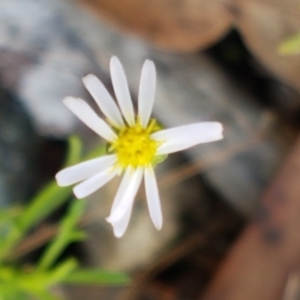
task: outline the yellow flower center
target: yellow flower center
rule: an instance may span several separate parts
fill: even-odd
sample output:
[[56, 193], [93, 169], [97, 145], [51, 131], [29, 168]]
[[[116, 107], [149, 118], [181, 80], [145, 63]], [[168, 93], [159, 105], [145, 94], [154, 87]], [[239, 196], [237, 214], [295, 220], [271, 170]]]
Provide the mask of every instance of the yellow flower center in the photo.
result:
[[117, 165], [123, 168], [129, 167], [130, 166], [134, 168], [142, 166], [146, 166], [151, 164], [155, 162], [155, 158], [157, 149], [160, 143], [155, 140], [151, 139], [150, 135], [155, 132], [161, 129], [161, 127], [155, 119], [151, 119], [147, 127], [143, 129], [143, 127], [138, 120], [134, 126], [121, 128], [117, 133], [118, 137], [115, 142], [111, 143], [108, 151], [116, 154], [118, 159], [117, 161]]

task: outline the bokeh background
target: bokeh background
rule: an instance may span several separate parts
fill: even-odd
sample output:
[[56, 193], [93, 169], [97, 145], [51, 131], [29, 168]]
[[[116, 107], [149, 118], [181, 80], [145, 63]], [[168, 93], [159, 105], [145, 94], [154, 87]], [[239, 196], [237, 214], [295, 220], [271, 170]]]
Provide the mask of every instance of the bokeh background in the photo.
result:
[[[227, 279], [236, 271], [226, 259], [244, 234], [244, 228], [258, 216], [265, 191], [286, 160], [297, 138], [300, 108], [300, 55], [282, 55], [278, 49], [285, 40], [300, 32], [300, 2], [295, 0], [151, 0], [121, 0], [117, 1], [97, 0], [0, 0], [0, 206], [7, 207], [16, 203], [24, 203], [61, 168], [66, 152], [66, 138], [75, 132], [83, 139], [86, 152], [100, 143], [100, 139], [76, 119], [62, 104], [61, 100], [66, 96], [82, 97], [93, 103], [80, 79], [90, 73], [96, 74], [112, 93], [112, 87], [109, 74], [109, 58], [116, 54], [123, 63], [134, 100], [137, 95], [140, 72], [144, 60], [149, 58], [156, 63], [158, 78], [154, 116], [167, 127], [201, 121], [218, 121], [224, 124], [224, 140], [195, 147], [183, 153], [171, 155], [165, 162], [157, 167], [164, 219], [163, 229], [159, 232], [155, 230], [149, 218], [143, 189], [139, 192], [128, 230], [122, 239], [116, 239], [105, 220], [119, 182], [113, 182], [88, 198], [88, 207], [83, 228], [89, 235], [84, 242], [72, 245], [68, 250], [85, 265], [126, 272], [132, 276], [131, 285], [124, 287], [85, 286], [81, 287], [61, 286], [58, 291], [67, 299], [174, 300], [205, 299], [258, 300], [276, 299], [258, 293], [256, 298], [248, 291], [269, 289], [275, 291], [278, 285], [262, 273], [249, 270], [251, 279], [243, 287], [244, 296], [225, 296], [239, 286], [239, 278], [232, 280], [230, 285], [214, 285], [219, 268], [227, 270]], [[297, 267], [300, 256], [287, 264], [278, 254], [270, 264], [278, 263], [277, 273], [283, 272], [282, 289], [276, 292], [278, 299], [291, 300], [299, 299]], [[300, 193], [292, 196], [299, 200], [298, 215], [289, 215], [294, 209], [289, 210], [283, 218], [296, 220], [287, 230], [297, 235], [300, 216]], [[273, 241], [278, 239], [278, 231], [269, 233], [268, 238], [272, 240], [268, 253], [273, 253]], [[207, 289], [222, 291], [218, 297], [204, 296]], [[60, 217], [59, 210], [53, 217], [43, 222], [42, 228]], [[296, 188], [300, 176], [295, 170], [294, 183], [289, 189]], [[291, 243], [288, 247], [298, 253], [299, 245]], [[245, 247], [242, 252], [247, 258], [252, 249]], [[38, 246], [31, 255], [38, 255]]]

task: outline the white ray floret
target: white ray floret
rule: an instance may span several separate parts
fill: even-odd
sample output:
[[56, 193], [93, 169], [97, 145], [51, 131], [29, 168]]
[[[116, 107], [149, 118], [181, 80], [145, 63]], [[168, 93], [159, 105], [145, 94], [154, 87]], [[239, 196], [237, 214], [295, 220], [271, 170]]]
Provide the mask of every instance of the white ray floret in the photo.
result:
[[78, 164], [64, 169], [56, 174], [56, 178], [57, 182], [60, 186], [68, 186], [86, 179], [98, 173], [102, 170], [108, 169], [113, 166], [117, 159], [115, 155], [107, 155], [84, 162]]
[[124, 176], [116, 196], [114, 202], [110, 215], [106, 220], [113, 225], [115, 235], [118, 237], [123, 235], [128, 225], [131, 213], [134, 200], [142, 179], [143, 173], [142, 168], [138, 168], [134, 171], [130, 170], [132, 169], [127, 170]]
[[125, 73], [123, 68], [118, 58], [114, 56], [114, 57], [111, 58], [110, 65], [110, 69], [113, 87], [114, 87], [115, 94], [121, 110], [125, 119], [130, 126], [134, 125], [135, 122], [133, 104], [131, 98], [127, 81]]
[[75, 195], [78, 199], [81, 199], [93, 193], [104, 185], [117, 175], [118, 171], [117, 169], [112, 170], [112, 166], [111, 168], [105, 170], [87, 179], [74, 187], [73, 191]]
[[181, 126], [163, 130], [154, 133], [150, 136], [157, 140], [164, 141], [160, 147], [158, 148], [157, 153], [159, 155], [172, 153], [184, 150], [198, 144], [216, 141], [223, 138], [222, 133], [222, 125], [217, 122], [201, 122], [203, 123], [198, 123]]
[[191, 124], [163, 130], [156, 120], [150, 118], [153, 106], [156, 86], [156, 74], [154, 62], [146, 60], [142, 68], [138, 99], [138, 113], [135, 115], [125, 73], [121, 64], [117, 57], [112, 57], [110, 64], [111, 76], [117, 103], [113, 99], [100, 80], [93, 75], [89, 75], [83, 78], [83, 83], [107, 118], [107, 122], [100, 118], [84, 100], [68, 97], [63, 100], [64, 104], [82, 121], [95, 132], [108, 142], [108, 154], [67, 168], [57, 173], [56, 177], [58, 185], [65, 186], [77, 183], [73, 190], [76, 198], [84, 198], [100, 188], [116, 176], [124, 175], [114, 199], [110, 214], [106, 220], [113, 226], [113, 230], [116, 237], [121, 237], [126, 230], [129, 222], [135, 197], [143, 177], [150, 217], [154, 225], [159, 231], [162, 227], [163, 220], [158, 187], [153, 168], [156, 164], [159, 156], [183, 150], [196, 145], [219, 140], [223, 138], [222, 133], [223, 129], [221, 124], [217, 122], [207, 122]]
[[154, 168], [146, 168], [144, 173], [145, 177], [145, 185], [146, 195], [149, 211], [150, 216], [157, 230], [161, 230], [163, 221], [158, 189], [155, 175], [153, 169]]
[[139, 91], [138, 100], [138, 115], [140, 116], [142, 127], [146, 127], [149, 121], [153, 106], [155, 96], [156, 84], [156, 75], [155, 66], [153, 62], [149, 60], [146, 60], [143, 66], [141, 75]]
[[68, 97], [63, 100], [63, 102], [77, 117], [91, 129], [96, 133], [108, 141], [112, 141], [116, 139], [117, 137], [115, 133], [114, 132], [105, 121], [100, 118], [84, 100], [70, 97]]
[[83, 78], [83, 82], [85, 86], [91, 95], [95, 100], [97, 104], [102, 111], [108, 119], [112, 124], [114, 126], [118, 128], [124, 126], [124, 122], [120, 111], [115, 102], [102, 83], [95, 75], [90, 74]]

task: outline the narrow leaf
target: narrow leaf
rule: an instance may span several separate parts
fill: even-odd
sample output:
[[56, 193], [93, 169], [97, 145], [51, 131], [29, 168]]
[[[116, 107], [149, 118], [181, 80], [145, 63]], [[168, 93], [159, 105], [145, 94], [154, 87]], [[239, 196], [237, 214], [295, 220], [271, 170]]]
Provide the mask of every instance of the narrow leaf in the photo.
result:
[[287, 56], [289, 55], [293, 55], [300, 54], [300, 33], [296, 35], [291, 37], [283, 42], [279, 47], [278, 50], [279, 54]]
[[66, 247], [69, 243], [74, 241], [74, 238], [82, 237], [75, 228], [76, 225], [80, 219], [84, 212], [85, 206], [85, 201], [77, 201], [75, 200], [71, 202], [70, 207], [67, 213], [61, 222], [58, 233], [49, 245], [45, 251], [40, 261], [38, 268], [40, 270], [45, 270], [53, 265], [62, 252]]
[[61, 263], [54, 269], [52, 271], [48, 279], [48, 285], [49, 287], [57, 283], [64, 282], [65, 278], [67, 278], [70, 274], [74, 272], [74, 271], [78, 266], [78, 264], [76, 260], [72, 258], [71, 258]]
[[129, 277], [126, 275], [122, 273], [102, 270], [100, 269], [88, 269], [84, 270], [76, 270], [76, 271], [69, 274], [63, 281], [63, 282], [71, 284], [95, 284], [116, 285], [125, 284], [129, 283]]
[[[36, 195], [25, 209], [18, 219], [16, 226], [11, 229], [8, 233], [6, 239], [1, 243], [0, 252], [0, 261], [6, 257], [10, 252], [13, 247], [20, 241], [27, 231], [59, 207], [66, 202], [71, 193], [72, 187], [66, 187], [62, 188], [58, 186], [54, 180], [53, 180]], [[69, 163], [76, 163], [80, 160], [81, 152], [81, 143], [78, 138], [72, 137], [69, 141], [69, 150], [66, 161]]]

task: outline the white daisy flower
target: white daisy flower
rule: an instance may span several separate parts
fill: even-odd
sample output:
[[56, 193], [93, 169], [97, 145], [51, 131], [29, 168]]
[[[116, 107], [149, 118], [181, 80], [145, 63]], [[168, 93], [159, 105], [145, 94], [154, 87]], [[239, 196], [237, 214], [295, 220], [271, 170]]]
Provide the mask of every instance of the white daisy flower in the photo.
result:
[[92, 74], [83, 78], [83, 83], [94, 99], [108, 120], [101, 119], [84, 100], [70, 97], [65, 98], [63, 102], [77, 117], [107, 142], [107, 155], [92, 159], [67, 168], [57, 173], [56, 179], [60, 187], [78, 183], [72, 190], [77, 198], [84, 198], [100, 188], [116, 176], [124, 175], [115, 197], [110, 214], [106, 221], [112, 224], [115, 236], [120, 238], [124, 233], [128, 225], [134, 200], [142, 180], [144, 178], [146, 195], [150, 216], [156, 228], [161, 229], [163, 221], [158, 188], [153, 168], [160, 161], [162, 156], [189, 148], [198, 144], [216, 141], [222, 139], [222, 125], [217, 122], [203, 122], [166, 129], [162, 129], [161, 125], [154, 119], [149, 119], [153, 107], [156, 85], [156, 72], [154, 63], [147, 59], [143, 66], [141, 75], [138, 99], [138, 111], [136, 116], [135, 113], [126, 78], [122, 65], [117, 57], [112, 57], [110, 63], [111, 78], [118, 105], [117, 105], [100, 80]]

